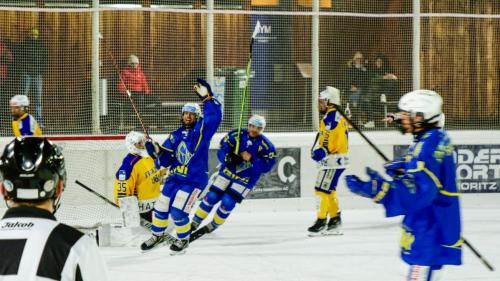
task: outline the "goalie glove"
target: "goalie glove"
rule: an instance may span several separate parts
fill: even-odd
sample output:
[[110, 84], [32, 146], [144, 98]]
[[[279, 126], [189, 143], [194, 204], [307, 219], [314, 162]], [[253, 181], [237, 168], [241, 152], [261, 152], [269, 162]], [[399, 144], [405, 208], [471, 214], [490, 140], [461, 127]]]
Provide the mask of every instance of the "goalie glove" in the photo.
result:
[[195, 91], [201, 100], [204, 101], [208, 99], [211, 99], [214, 95], [211, 89], [211, 87], [207, 81], [201, 78], [197, 78], [197, 84], [194, 85], [194, 87]]
[[159, 144], [151, 139], [147, 139], [145, 143], [145, 147], [147, 152], [153, 159], [157, 159], [159, 156], [160, 152], [160, 148]]

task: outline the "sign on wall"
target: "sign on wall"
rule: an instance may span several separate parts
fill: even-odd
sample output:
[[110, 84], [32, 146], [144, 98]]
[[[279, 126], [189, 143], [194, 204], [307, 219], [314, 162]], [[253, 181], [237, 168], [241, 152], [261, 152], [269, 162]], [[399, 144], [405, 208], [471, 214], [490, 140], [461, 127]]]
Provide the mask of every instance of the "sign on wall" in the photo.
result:
[[[463, 193], [487, 193], [500, 192], [500, 145], [455, 145], [455, 150], [454, 155], [457, 165], [457, 169], [456, 170], [459, 190]], [[396, 145], [394, 148], [394, 153], [395, 157], [403, 156], [406, 152], [409, 146]]]
[[[257, 184], [247, 198], [258, 199], [281, 198], [293, 198], [300, 197], [300, 148], [277, 148], [278, 159], [276, 164], [271, 171], [260, 178]], [[219, 163], [216, 154], [217, 150], [211, 148], [209, 155], [209, 170], [211, 174], [217, 172], [216, 168]]]

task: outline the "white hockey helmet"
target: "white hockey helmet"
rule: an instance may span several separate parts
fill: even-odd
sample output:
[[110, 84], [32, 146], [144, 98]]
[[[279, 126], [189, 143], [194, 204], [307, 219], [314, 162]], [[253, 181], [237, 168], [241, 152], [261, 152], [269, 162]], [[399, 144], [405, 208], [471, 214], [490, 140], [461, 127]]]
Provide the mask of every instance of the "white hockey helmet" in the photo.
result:
[[28, 107], [30, 103], [28, 97], [25, 95], [16, 95], [12, 97], [9, 103], [11, 107]]
[[429, 124], [434, 123], [439, 123], [443, 117], [442, 111], [442, 107], [443, 101], [441, 97], [437, 92], [429, 90], [415, 90], [404, 95], [400, 98], [398, 106], [401, 111], [408, 112], [412, 118], [417, 117], [415, 116], [419, 115], [423, 117], [423, 123]]
[[265, 117], [264, 117], [260, 115], [254, 115], [248, 120], [248, 124], [251, 125], [253, 125], [259, 128], [265, 129], [266, 125], [266, 122]]
[[140, 149], [135, 146], [136, 144], [147, 141], [146, 140], [146, 138], [144, 134], [139, 132], [134, 131], [130, 131], [127, 135], [125, 139], [125, 144], [128, 151], [133, 154], [142, 154], [142, 153], [144, 149]]
[[194, 103], [186, 103], [182, 108], [182, 113], [186, 112], [190, 112], [195, 113], [198, 118], [201, 114], [201, 109], [199, 105], [200, 104]]
[[340, 93], [339, 89], [335, 88], [336, 87], [327, 86], [325, 90], [321, 92], [319, 96], [319, 100], [326, 100], [329, 104], [340, 105]]

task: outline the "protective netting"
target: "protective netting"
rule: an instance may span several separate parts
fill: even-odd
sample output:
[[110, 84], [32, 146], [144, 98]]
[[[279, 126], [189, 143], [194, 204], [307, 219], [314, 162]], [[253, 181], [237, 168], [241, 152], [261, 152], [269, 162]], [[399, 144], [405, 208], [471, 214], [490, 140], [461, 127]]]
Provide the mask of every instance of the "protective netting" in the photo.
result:
[[[76, 137], [78, 138], [53, 138], [52, 141], [61, 148], [66, 162], [67, 179], [66, 187], [61, 200], [61, 206], [56, 213], [56, 216], [61, 222], [80, 227], [96, 227], [102, 224], [122, 222], [121, 214], [119, 210], [90, 192], [75, 183], [77, 180], [101, 195], [113, 201], [113, 186], [116, 172], [120, 166], [124, 157], [128, 153], [124, 144], [124, 137], [88, 138]], [[3, 138], [0, 143], [4, 147], [10, 140]], [[4, 206], [0, 206], [0, 216], [5, 211]]]
[[[328, 84], [341, 89], [344, 107], [349, 103], [354, 121], [368, 129], [385, 129], [387, 125], [380, 121], [386, 111], [394, 111], [397, 98], [413, 88], [413, 70], [412, 51], [418, 48], [420, 55], [420, 86], [438, 91], [446, 99], [444, 108], [448, 127], [454, 129], [491, 129], [499, 127], [499, 72], [500, 50], [495, 48], [500, 28], [500, 8], [491, 1], [421, 1], [420, 47], [414, 45], [412, 26], [415, 16], [410, 1], [336, 1], [320, 0], [320, 13], [312, 12], [312, 0], [282, 1], [264, 0], [242, 1], [215, 1], [214, 11], [208, 9], [206, 1], [104, 1], [99, 8], [92, 8], [91, 1], [46, 1], [20, 3], [4, 1], [0, 5], [0, 82], [2, 135], [11, 135], [7, 102], [13, 94], [28, 94], [31, 101], [31, 112], [43, 126], [44, 134], [122, 134], [140, 126], [124, 93], [128, 88], [138, 106], [150, 131], [163, 134], [178, 126], [179, 110], [183, 103], [197, 100], [191, 89], [196, 77], [207, 77], [207, 62], [213, 61], [214, 87], [219, 98], [224, 101], [224, 121], [220, 131], [227, 131], [238, 124], [241, 105], [250, 37], [257, 20], [263, 24], [255, 46], [249, 90], [244, 117], [257, 112], [268, 117], [269, 132], [310, 131], [314, 130], [314, 73], [312, 40], [314, 31], [313, 18], [319, 15], [319, 92]], [[99, 19], [99, 55], [98, 68], [92, 67], [93, 35], [92, 14], [97, 11]], [[99, 89], [92, 89], [92, 76], [98, 73]], [[213, 13], [213, 35], [209, 31], [208, 16]], [[208, 41], [213, 44], [213, 54], [207, 54]], [[125, 83], [120, 83], [117, 67]], [[91, 105], [97, 98], [98, 106]]]

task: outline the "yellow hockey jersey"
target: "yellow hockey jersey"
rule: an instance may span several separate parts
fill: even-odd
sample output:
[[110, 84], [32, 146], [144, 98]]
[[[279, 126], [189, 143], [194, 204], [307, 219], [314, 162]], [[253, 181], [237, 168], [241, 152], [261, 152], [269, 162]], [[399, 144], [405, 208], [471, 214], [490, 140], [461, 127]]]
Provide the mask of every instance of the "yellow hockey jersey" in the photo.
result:
[[41, 136], [42, 132], [37, 122], [33, 116], [27, 113], [24, 113], [19, 119], [15, 120], [12, 121], [12, 125], [13, 133], [15, 137], [26, 136]]
[[335, 108], [329, 108], [327, 112], [323, 118], [320, 123], [320, 130], [319, 147], [325, 148], [328, 152], [328, 154], [344, 154], [348, 153], [348, 124], [344, 117], [343, 117], [337, 112]]
[[150, 211], [154, 208], [154, 203], [160, 192], [160, 188], [164, 177], [166, 173], [165, 169], [158, 170], [155, 168], [154, 161], [151, 157], [142, 157], [139, 155], [129, 153], [124, 159], [121, 166], [117, 171], [114, 186], [114, 197], [117, 204], [119, 204], [119, 197], [136, 196], [139, 203], [139, 212], [144, 213]]

